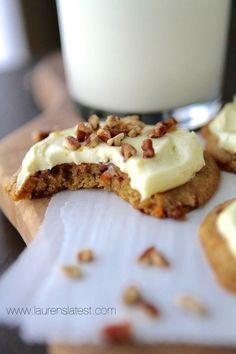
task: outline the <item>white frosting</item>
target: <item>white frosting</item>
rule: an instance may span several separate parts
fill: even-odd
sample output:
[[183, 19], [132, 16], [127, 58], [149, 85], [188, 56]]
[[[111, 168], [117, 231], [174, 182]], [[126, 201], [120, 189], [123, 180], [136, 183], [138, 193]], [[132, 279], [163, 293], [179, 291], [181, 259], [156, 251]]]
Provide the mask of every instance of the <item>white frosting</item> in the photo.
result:
[[119, 146], [110, 146], [105, 143], [101, 143], [94, 148], [82, 147], [75, 151], [67, 150], [64, 146], [64, 140], [66, 136], [71, 135], [75, 136], [75, 128], [51, 133], [49, 137], [40, 142], [33, 145], [24, 158], [17, 182], [17, 188], [20, 189], [28, 177], [39, 171], [50, 169], [58, 164], [67, 163], [104, 163], [109, 162], [113, 163], [120, 168], [120, 170], [128, 174], [131, 181], [131, 187], [140, 192], [142, 200], [148, 198], [155, 193], [159, 192], [163, 192], [181, 185], [190, 180], [205, 164], [202, 147], [196, 134], [183, 129], [179, 129], [173, 132], [168, 133], [161, 138], [156, 139], [152, 139], [155, 152], [154, 158], [143, 159], [142, 155], [141, 142], [147, 137], [147, 133], [153, 126], [146, 126], [140, 135], [134, 138], [127, 137], [122, 141], [130, 144], [136, 148], [137, 154], [129, 159], [125, 162]]
[[216, 222], [217, 228], [219, 232], [225, 239], [231, 251], [234, 255], [236, 258], [236, 199], [235, 201], [229, 204], [219, 215]]
[[209, 124], [209, 128], [211, 132], [217, 136], [219, 142], [219, 146], [227, 151], [231, 153], [236, 153], [236, 100], [233, 100], [235, 101], [227, 104], [226, 104], [213, 121]]

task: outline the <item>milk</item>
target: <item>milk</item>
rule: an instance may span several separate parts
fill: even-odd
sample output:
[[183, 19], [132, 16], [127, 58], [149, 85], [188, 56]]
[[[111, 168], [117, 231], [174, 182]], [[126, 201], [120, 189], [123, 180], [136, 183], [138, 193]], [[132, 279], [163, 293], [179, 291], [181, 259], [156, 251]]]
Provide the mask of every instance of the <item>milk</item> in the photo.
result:
[[174, 108], [195, 102], [206, 101], [219, 97], [220, 93], [227, 35], [230, 0], [58, 0], [57, 2], [66, 75], [71, 96], [77, 101], [85, 105], [104, 110], [115, 112], [154, 112]]

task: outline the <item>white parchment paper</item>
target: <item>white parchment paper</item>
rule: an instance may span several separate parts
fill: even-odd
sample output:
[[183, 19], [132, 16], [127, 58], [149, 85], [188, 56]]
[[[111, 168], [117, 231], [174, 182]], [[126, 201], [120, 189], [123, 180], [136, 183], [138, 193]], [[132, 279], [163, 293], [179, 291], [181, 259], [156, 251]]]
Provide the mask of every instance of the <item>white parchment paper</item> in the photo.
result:
[[[59, 193], [53, 197], [47, 210], [44, 222], [36, 238], [15, 263], [4, 275], [0, 282], [0, 321], [12, 325], [19, 325], [22, 336], [28, 341], [53, 341], [75, 343], [101, 343], [101, 329], [105, 324], [127, 320], [133, 323], [135, 337], [140, 341], [148, 343], [155, 342], [178, 342], [221, 345], [236, 345], [236, 297], [225, 290], [218, 284], [203, 252], [198, 235], [198, 228], [205, 215], [217, 204], [235, 196], [235, 174], [222, 173], [220, 187], [214, 196], [204, 207], [188, 214], [186, 221], [158, 220], [134, 210], [131, 206], [111, 193], [100, 190], [87, 190]], [[125, 307], [121, 300], [124, 289], [131, 284], [137, 285], [145, 297], [161, 309], [161, 319], [151, 319], [139, 310]], [[73, 280], [66, 278], [59, 267], [64, 264], [76, 264], [76, 251], [85, 248], [92, 248], [97, 259], [92, 263], [81, 265], [83, 275], [82, 279]], [[172, 266], [168, 269], [159, 269], [140, 265], [135, 261], [142, 251], [153, 244], [166, 255]], [[193, 295], [206, 305], [210, 314], [205, 317], [183, 311], [174, 304], [175, 296], [183, 293]], [[27, 309], [26, 313], [13, 314], [11, 309]]]

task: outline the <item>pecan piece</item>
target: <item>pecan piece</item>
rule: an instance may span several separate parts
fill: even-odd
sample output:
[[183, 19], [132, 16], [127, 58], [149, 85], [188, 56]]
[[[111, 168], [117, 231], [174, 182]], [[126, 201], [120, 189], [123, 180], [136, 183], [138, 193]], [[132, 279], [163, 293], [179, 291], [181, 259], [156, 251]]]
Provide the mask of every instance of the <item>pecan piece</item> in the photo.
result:
[[121, 146], [121, 152], [124, 158], [124, 161], [127, 161], [130, 157], [134, 156], [137, 152], [137, 150], [130, 144], [126, 143], [122, 143]]
[[123, 132], [121, 133], [120, 133], [117, 135], [107, 140], [107, 144], [111, 146], [113, 145], [115, 146], [119, 146], [121, 145], [121, 141], [124, 139], [125, 135]]
[[100, 142], [100, 140], [96, 133], [91, 133], [87, 138], [85, 141], [85, 146], [87, 146], [91, 148], [93, 148], [97, 146]]
[[132, 328], [130, 323], [126, 322], [123, 323], [111, 324], [104, 327], [102, 331], [102, 334], [105, 339], [109, 342], [113, 344], [124, 344], [132, 341]]
[[200, 301], [189, 295], [180, 295], [176, 300], [176, 304], [184, 309], [200, 315], [206, 315], [208, 311], [207, 310], [206, 308]]
[[154, 305], [150, 303], [145, 301], [141, 301], [140, 305], [143, 310], [144, 310], [147, 315], [152, 317], [156, 317], [160, 315], [160, 310]]
[[165, 135], [166, 134], [168, 129], [165, 123], [163, 122], [158, 122], [151, 130], [148, 135], [149, 138], [159, 138]]
[[97, 134], [97, 135], [102, 141], [106, 142], [111, 138], [111, 134], [109, 130], [105, 129], [98, 129]]
[[120, 124], [120, 118], [118, 116], [114, 115], [109, 115], [106, 120], [105, 122], [106, 126], [108, 126], [110, 128], [114, 128], [118, 125]]
[[142, 121], [141, 121], [139, 116], [137, 115], [128, 115], [130, 116], [126, 116], [121, 119], [123, 124], [129, 125], [138, 126], [142, 129], [145, 127], [145, 123]]
[[90, 249], [84, 249], [80, 251], [79, 251], [77, 255], [77, 259], [81, 262], [90, 262], [94, 260], [94, 255], [92, 250]]
[[113, 165], [109, 165], [107, 169], [104, 171], [100, 177], [101, 180], [105, 182], [110, 180], [114, 177], [118, 175], [117, 174], [115, 167]]
[[93, 130], [90, 124], [91, 123], [87, 123], [81, 122], [76, 126], [76, 134], [78, 141], [82, 142], [85, 141], [92, 132]]
[[66, 137], [65, 138], [64, 143], [64, 147], [69, 150], [75, 151], [76, 150], [80, 147], [80, 142], [77, 140], [78, 139], [72, 136], [68, 136]]
[[138, 257], [138, 262], [142, 264], [149, 265], [157, 266], [158, 267], [165, 268], [169, 266], [169, 262], [168, 261], [162, 253], [153, 246], [152, 246], [148, 248]]
[[67, 277], [74, 279], [77, 278], [81, 277], [82, 273], [81, 274], [81, 270], [78, 266], [74, 265], [63, 265], [61, 268], [61, 269]]
[[127, 135], [130, 137], [135, 137], [139, 135], [140, 135], [140, 134], [142, 130], [142, 128], [137, 125], [133, 127], [128, 131]]
[[31, 133], [31, 137], [34, 143], [36, 143], [48, 137], [51, 132], [52, 131], [43, 131], [35, 130]]
[[150, 158], [154, 157], [155, 153], [154, 149], [153, 148], [152, 140], [147, 138], [148, 139], [144, 139], [142, 143], [141, 147], [143, 151], [143, 158]]
[[126, 290], [123, 295], [123, 300], [124, 304], [129, 305], [133, 305], [139, 303], [141, 299], [141, 296], [139, 291], [137, 287], [133, 286], [129, 286]]
[[88, 121], [91, 126], [93, 130], [97, 130], [98, 129], [100, 125], [100, 121], [98, 116], [94, 114], [92, 115], [88, 118]]
[[164, 121], [164, 122], [167, 127], [168, 131], [173, 130], [176, 128], [177, 122], [175, 118], [173, 117], [169, 117], [168, 119]]
[[129, 306], [133, 305], [137, 306], [141, 309], [145, 311], [146, 314], [153, 317], [155, 316], [159, 316], [160, 312], [160, 310], [153, 304], [147, 301], [143, 297], [138, 289], [134, 286], [131, 286], [127, 288], [123, 295], [123, 302], [124, 304]]

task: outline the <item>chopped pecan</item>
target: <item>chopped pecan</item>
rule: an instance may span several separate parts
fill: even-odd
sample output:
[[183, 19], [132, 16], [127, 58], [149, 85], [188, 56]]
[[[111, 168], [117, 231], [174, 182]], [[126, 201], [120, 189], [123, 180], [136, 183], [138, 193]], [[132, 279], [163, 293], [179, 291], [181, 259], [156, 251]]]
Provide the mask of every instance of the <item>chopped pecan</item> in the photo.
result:
[[106, 120], [105, 123], [105, 125], [109, 127], [109, 128], [113, 128], [117, 126], [120, 122], [120, 118], [118, 116], [114, 115], [109, 115]]
[[109, 165], [109, 167], [104, 171], [100, 177], [100, 178], [102, 181], [106, 181], [110, 180], [114, 177], [118, 175], [117, 174], [115, 167], [113, 165]]
[[162, 253], [153, 246], [148, 248], [138, 257], [138, 262], [147, 265], [153, 265], [158, 267], [165, 268], [169, 266], [169, 263]]
[[100, 121], [98, 116], [94, 114], [92, 115], [88, 118], [88, 122], [89, 122], [93, 130], [97, 130], [98, 129], [100, 125]]
[[76, 138], [72, 136], [67, 136], [66, 138], [65, 136], [64, 144], [65, 148], [69, 150], [76, 150], [80, 147], [80, 143], [77, 138]]
[[79, 124], [78, 122], [76, 129], [77, 127], [77, 130], [81, 131], [87, 134], [93, 133], [92, 132], [93, 130], [91, 125], [89, 124], [91, 123], [80, 122]]
[[169, 117], [168, 119], [164, 121], [164, 122], [167, 127], [168, 131], [172, 130], [176, 128], [177, 122], [175, 118], [173, 117]]
[[72, 278], [77, 278], [81, 277], [82, 274], [81, 271], [80, 267], [79, 267], [75, 265], [63, 265], [61, 268], [61, 269], [67, 277]]
[[136, 304], [141, 300], [141, 296], [139, 291], [137, 287], [133, 286], [129, 286], [126, 290], [123, 295], [123, 300], [124, 304], [128, 305], [132, 305]]
[[158, 122], [151, 130], [148, 135], [149, 138], [159, 138], [165, 135], [168, 129], [165, 123], [163, 122]]
[[88, 123], [80, 122], [76, 127], [76, 134], [78, 141], [82, 142], [86, 140], [88, 137], [93, 131], [92, 127], [91, 127], [90, 123]]
[[111, 134], [109, 130], [105, 129], [98, 129], [97, 134], [98, 137], [102, 140], [106, 142], [111, 138]]
[[125, 292], [123, 296], [123, 300], [124, 304], [129, 305], [135, 305], [139, 307], [145, 311], [149, 316], [158, 316], [160, 313], [159, 309], [153, 304], [147, 301], [143, 297], [138, 289], [134, 286], [130, 286]]
[[134, 156], [137, 152], [137, 150], [130, 144], [126, 143], [122, 143], [121, 146], [121, 152], [124, 158], [124, 161], [127, 161], [130, 157]]
[[121, 145], [121, 141], [124, 139], [125, 135], [123, 132], [121, 133], [120, 133], [117, 135], [107, 140], [107, 144], [111, 146], [113, 145], [115, 146], [119, 146]]
[[35, 130], [31, 133], [31, 137], [34, 143], [36, 143], [48, 137], [51, 132], [52, 131], [45, 131]]
[[109, 342], [113, 344], [124, 344], [132, 341], [132, 328], [131, 324], [127, 322], [123, 322], [123, 323], [112, 324], [108, 325], [103, 328], [102, 333], [103, 337]]
[[109, 167], [108, 164], [100, 163], [99, 164], [99, 169], [101, 173], [105, 172], [108, 168]]
[[129, 125], [138, 126], [142, 129], [145, 127], [145, 123], [141, 121], [139, 116], [137, 115], [128, 115], [130, 116], [126, 116], [122, 118], [121, 119], [123, 124]]
[[142, 143], [141, 147], [143, 151], [143, 158], [150, 158], [154, 157], [155, 153], [154, 149], [153, 148], [152, 140], [147, 138], [148, 139], [144, 139]]
[[145, 311], [146, 314], [152, 317], [156, 317], [160, 315], [160, 311], [155, 305], [145, 301], [141, 301], [140, 304], [141, 308]]
[[166, 120], [167, 121], [158, 122], [151, 130], [148, 135], [148, 137], [153, 138], [159, 138], [165, 135], [167, 132], [172, 131], [175, 129], [176, 129], [177, 121], [172, 117], [171, 117]]
[[100, 140], [96, 133], [91, 133], [87, 138], [85, 141], [85, 146], [87, 146], [91, 148], [93, 148], [97, 146], [100, 142]]
[[79, 251], [77, 255], [77, 259], [81, 262], [90, 262], [94, 260], [94, 255], [92, 250], [90, 249], [84, 249], [80, 251]]
[[128, 132], [127, 135], [130, 137], [135, 137], [139, 135], [140, 135], [142, 128], [137, 125], [137, 126], [132, 127]]
[[205, 315], [208, 313], [207, 309], [200, 301], [189, 295], [182, 295], [176, 298], [176, 304], [184, 309], [195, 313], [201, 315]]

